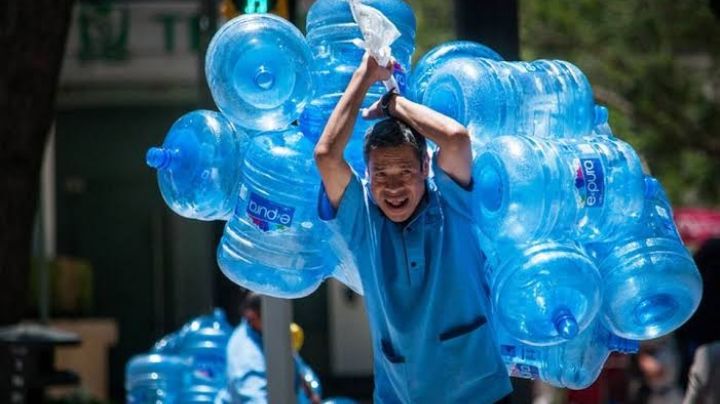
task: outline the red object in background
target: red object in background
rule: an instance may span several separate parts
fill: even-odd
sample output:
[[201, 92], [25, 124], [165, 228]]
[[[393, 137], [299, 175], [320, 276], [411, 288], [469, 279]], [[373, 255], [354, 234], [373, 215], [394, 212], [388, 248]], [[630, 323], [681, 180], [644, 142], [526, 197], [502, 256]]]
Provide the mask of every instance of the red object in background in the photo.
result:
[[630, 365], [630, 356], [614, 352], [610, 356], [607, 360], [601, 373], [595, 383], [586, 389], [580, 390], [567, 390], [567, 404], [587, 404], [616, 403], [622, 403], [627, 402], [628, 386], [628, 369]]
[[675, 221], [680, 234], [684, 242], [689, 245], [700, 246], [707, 240], [711, 238], [720, 238], [720, 211], [701, 208], [678, 208], [674, 210]]
[[567, 404], [599, 404], [603, 402], [606, 388], [606, 381], [603, 372], [595, 383], [586, 389], [580, 390], [567, 390]]

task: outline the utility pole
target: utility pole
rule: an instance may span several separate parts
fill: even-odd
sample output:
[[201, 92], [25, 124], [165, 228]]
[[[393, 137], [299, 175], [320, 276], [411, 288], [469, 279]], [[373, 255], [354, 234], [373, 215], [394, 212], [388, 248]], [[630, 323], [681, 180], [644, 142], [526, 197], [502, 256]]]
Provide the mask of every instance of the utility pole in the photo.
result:
[[518, 0], [454, 0], [455, 10], [455, 26], [458, 39], [475, 41], [487, 46], [499, 53], [505, 60], [519, 60]]
[[262, 301], [262, 312], [263, 342], [266, 362], [268, 389], [268, 402], [275, 403], [292, 404], [296, 403], [296, 397], [294, 389], [294, 382], [295, 370], [293, 362], [290, 338], [290, 324], [292, 320], [292, 301], [287, 299], [281, 299], [263, 296]]

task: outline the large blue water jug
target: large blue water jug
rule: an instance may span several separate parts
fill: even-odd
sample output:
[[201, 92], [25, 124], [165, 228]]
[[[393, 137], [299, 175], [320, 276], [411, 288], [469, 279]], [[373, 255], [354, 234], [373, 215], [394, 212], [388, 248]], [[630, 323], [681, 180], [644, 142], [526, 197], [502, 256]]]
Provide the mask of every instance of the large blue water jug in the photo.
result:
[[311, 74], [312, 55], [308, 46], [299, 30], [286, 20], [270, 14], [249, 14], [240, 16], [224, 24], [211, 40], [206, 57], [206, 73], [207, 81], [216, 104], [220, 110], [236, 125], [258, 131], [281, 130], [298, 118], [306, 103], [313, 98], [314, 86]]
[[224, 312], [220, 309], [216, 309], [212, 314], [199, 317], [186, 324], [181, 331], [182, 336], [178, 346], [180, 355], [189, 358], [191, 362], [190, 378], [181, 393], [183, 401], [188, 403], [213, 402], [218, 393], [226, 386], [226, 369], [227, 365], [226, 350], [228, 342], [233, 330], [227, 321]]
[[411, 74], [408, 79], [408, 97], [414, 101], [418, 102], [422, 102], [426, 90], [430, 79], [439, 67], [460, 57], [483, 58], [499, 61], [503, 60], [502, 57], [493, 50], [481, 44], [470, 41], [450, 41], [437, 46], [426, 53], [414, 66]]
[[421, 103], [453, 118], [468, 128], [476, 145], [480, 146], [495, 137], [505, 135], [521, 135], [556, 138], [577, 137], [590, 134], [594, 121], [594, 106], [592, 90], [587, 78], [577, 67], [564, 61], [506, 62], [474, 57], [457, 57], [450, 63], [443, 64], [429, 76]]
[[530, 345], [552, 345], [573, 339], [591, 324], [601, 306], [602, 290], [599, 271], [581, 246], [571, 242], [539, 241], [532, 244], [519, 246], [511, 243], [495, 244], [494, 251], [488, 253], [487, 279], [490, 287], [492, 304], [496, 313], [496, 321], [515, 338]]
[[673, 220], [672, 208], [662, 187], [656, 179], [647, 177], [646, 196], [643, 216], [638, 224], [628, 227], [623, 236], [616, 242], [589, 246], [596, 254], [605, 287], [603, 314], [606, 322], [613, 332], [627, 338], [643, 340], [662, 336], [671, 332], [687, 321], [698, 306], [702, 293], [702, 280], [693, 259], [680, 238]]
[[[353, 73], [361, 62], [364, 50], [357, 45], [358, 40], [363, 40], [361, 32], [354, 20], [347, 0], [316, 0], [308, 11], [306, 23], [307, 40], [314, 58], [313, 70], [317, 78], [317, 96], [344, 92]], [[402, 92], [406, 85], [406, 74], [410, 72], [411, 58], [414, 51], [416, 22], [412, 8], [404, 0], [363, 0], [362, 4], [375, 8], [384, 14], [398, 29], [401, 35], [391, 46], [392, 55], [403, 68], [404, 72], [395, 75]], [[377, 83], [369, 93], [380, 97], [385, 91], [381, 83]]]
[[218, 251], [218, 263], [223, 272], [235, 283], [259, 293], [282, 298], [295, 298], [307, 295], [316, 289], [332, 268], [326, 264], [328, 252], [325, 244], [330, 234], [326, 224], [319, 219], [317, 212], [317, 198], [319, 191], [320, 178], [313, 159], [313, 144], [294, 127], [283, 131], [264, 134], [253, 139], [246, 154], [242, 167], [243, 173], [239, 193], [239, 198], [233, 218], [227, 223]]
[[555, 140], [516, 136], [504, 136], [489, 142], [474, 162], [475, 191], [473, 195], [474, 214], [480, 228], [490, 237], [497, 240], [510, 239], [521, 242], [551, 236], [569, 236], [581, 241], [604, 240], [609, 241], [618, 237], [628, 222], [637, 221], [642, 211], [644, 187], [641, 161], [631, 146], [615, 138], [599, 136], [561, 142]]
[[[314, 99], [301, 115], [299, 122], [302, 132], [315, 142], [320, 136], [331, 114], [345, 90], [365, 51], [356, 43], [364, 37], [354, 20], [347, 0], [317, 0], [311, 7], [307, 16], [307, 39], [314, 58], [313, 71], [317, 85]], [[396, 27], [402, 35], [391, 45], [392, 55], [401, 66], [403, 70], [396, 71], [394, 75], [401, 93], [406, 93], [407, 76], [411, 68], [411, 57], [414, 51], [414, 43], [416, 23], [412, 8], [404, 1], [392, 0], [371, 0], [361, 2], [382, 12]], [[376, 121], [367, 121], [359, 117], [345, 151], [345, 158], [355, 171], [362, 176], [365, 172], [365, 164], [362, 153], [363, 140], [367, 131]], [[368, 107], [378, 100], [387, 91], [379, 81], [368, 92], [363, 103], [363, 108]]]
[[598, 377], [606, 360], [611, 352], [634, 353], [638, 350], [638, 342], [622, 338], [614, 335], [603, 326], [600, 321], [595, 321], [590, 327], [573, 340], [559, 345], [544, 347], [530, 346], [514, 339], [499, 326], [496, 331], [501, 354], [510, 376], [531, 379], [539, 379], [558, 388], [582, 389], [589, 387]]
[[243, 131], [234, 127], [221, 114], [212, 111], [198, 110], [184, 115], [173, 124], [166, 137], [162, 146], [149, 149], [146, 155], [146, 163], [157, 170], [159, 188], [166, 203], [174, 212], [184, 217], [200, 220], [228, 220], [231, 216], [235, 204], [239, 179], [239, 168], [248, 137]]
[[131, 358], [126, 367], [125, 379], [126, 397], [127, 403], [136, 403], [140, 404], [153, 403], [163, 403], [172, 404], [180, 401], [180, 392], [186, 383], [186, 379], [189, 373], [190, 365], [187, 359], [172, 355], [152, 354], [148, 355], [138, 355]]
[[[333, 110], [337, 104], [342, 94], [331, 94], [317, 98], [310, 103], [304, 111], [299, 121], [300, 128], [304, 135], [314, 143], [318, 141]], [[367, 132], [378, 120], [368, 120], [364, 119], [358, 114], [351, 136], [344, 152], [344, 157], [348, 163], [361, 177], [365, 175], [366, 166], [363, 153], [364, 137]], [[378, 98], [367, 96], [362, 105], [363, 109], [369, 107]]]

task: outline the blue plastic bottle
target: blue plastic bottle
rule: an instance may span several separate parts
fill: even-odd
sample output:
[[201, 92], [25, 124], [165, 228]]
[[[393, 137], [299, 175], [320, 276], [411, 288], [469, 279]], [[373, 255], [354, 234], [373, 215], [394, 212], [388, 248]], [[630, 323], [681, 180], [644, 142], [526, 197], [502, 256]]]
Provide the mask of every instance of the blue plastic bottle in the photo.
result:
[[457, 57], [450, 63], [442, 64], [426, 79], [427, 85], [422, 100], [423, 104], [453, 118], [467, 127], [474, 138], [475, 147], [480, 146], [497, 136], [508, 135], [521, 135], [554, 138], [578, 137], [590, 134], [594, 121], [594, 106], [591, 86], [582, 72], [572, 64], [562, 61], [539, 60], [531, 63], [495, 61], [486, 58], [468, 57]]
[[631, 146], [615, 138], [600, 136], [563, 141], [516, 136], [504, 136], [491, 141], [474, 161], [475, 191], [473, 195], [474, 214], [479, 226], [486, 235], [495, 240], [507, 239], [522, 242], [552, 236], [566, 236], [582, 241], [610, 241], [619, 237], [627, 223], [638, 220], [642, 212], [644, 185], [641, 161]]
[[294, 127], [281, 132], [266, 133], [253, 139], [248, 149], [242, 168], [243, 174], [234, 216], [227, 224], [218, 251], [218, 263], [224, 274], [237, 284], [260, 293], [281, 298], [296, 298], [308, 295], [315, 290], [332, 269], [326, 263], [328, 252], [325, 243], [329, 236], [329, 231], [325, 223], [318, 218], [316, 206], [320, 180], [313, 158], [313, 144]]
[[149, 355], [138, 355], [131, 358], [126, 367], [125, 379], [126, 397], [127, 403], [145, 404], [150, 403], [163, 403], [172, 404], [180, 401], [180, 393], [186, 381], [190, 365], [186, 359], [173, 355], [151, 354]]
[[201, 220], [227, 220], [231, 217], [236, 199], [239, 176], [239, 168], [248, 137], [243, 131], [235, 128], [221, 114], [211, 111], [199, 110], [188, 113], [176, 121], [167, 134], [162, 147], [154, 147], [149, 149], [146, 155], [146, 164], [157, 170], [159, 187], [166, 204], [176, 213], [187, 218]]
[[488, 253], [487, 277], [490, 288], [492, 305], [495, 311], [496, 321], [515, 338], [530, 345], [552, 345], [573, 339], [590, 325], [601, 306], [602, 294], [600, 275], [596, 266], [579, 245], [568, 242], [562, 243], [548, 240], [520, 246], [511, 243], [495, 244], [493, 250]]
[[[299, 120], [301, 129], [306, 136], [316, 142], [320, 136], [331, 114], [345, 90], [354, 72], [360, 64], [365, 50], [357, 45], [363, 38], [361, 32], [354, 20], [347, 0], [318, 0], [313, 3], [307, 15], [307, 40], [314, 58], [313, 71], [317, 85], [314, 99], [304, 111]], [[392, 55], [402, 67], [402, 71], [396, 71], [394, 75], [401, 93], [406, 93], [407, 77], [411, 67], [411, 57], [414, 51], [414, 43], [416, 22], [412, 8], [403, 0], [368, 0], [361, 3], [375, 8], [382, 12], [396, 27], [402, 35], [391, 45]], [[365, 164], [362, 154], [362, 148], [365, 132], [378, 121], [366, 121], [359, 117], [356, 123], [345, 153], [346, 160], [361, 177], [365, 172]], [[362, 107], [367, 108], [379, 99], [387, 91], [381, 82], [374, 84], [366, 95]]]
[[483, 58], [498, 61], [503, 61], [502, 57], [493, 50], [481, 44], [470, 41], [450, 41], [437, 46], [426, 53], [414, 66], [411, 74], [408, 79], [408, 97], [414, 101], [418, 102], [422, 102], [426, 90], [430, 79], [439, 67], [460, 57]]
[[226, 348], [233, 329], [227, 322], [224, 312], [220, 309], [215, 309], [212, 315], [201, 316], [193, 320], [182, 329], [182, 337], [179, 347], [180, 355], [190, 359], [191, 367], [190, 377], [183, 389], [181, 394], [183, 402], [192, 403], [213, 402], [218, 393], [226, 386], [226, 369], [227, 365], [226, 354]]
[[606, 360], [611, 352], [634, 353], [638, 350], [638, 342], [622, 338], [614, 335], [603, 327], [600, 321], [595, 321], [587, 330], [571, 341], [558, 345], [546, 347], [530, 346], [514, 339], [498, 326], [496, 331], [501, 354], [510, 376], [531, 379], [539, 379], [558, 388], [582, 389], [589, 387], [598, 377]]
[[[364, 50], [357, 45], [358, 40], [364, 39], [354, 20], [347, 0], [316, 0], [308, 11], [306, 27], [307, 39], [314, 58], [313, 70], [316, 75], [318, 84], [316, 96], [341, 93], [345, 90], [353, 73], [361, 62]], [[362, 0], [363, 4], [379, 10], [393, 23], [402, 35], [391, 45], [392, 55], [405, 71], [395, 75], [402, 93], [407, 83], [406, 76], [410, 71], [412, 55], [414, 51], [416, 22], [412, 8], [404, 0]], [[370, 90], [370, 94], [377, 96], [384, 94], [385, 89], [379, 82]]]
[[206, 57], [206, 78], [217, 107], [236, 125], [258, 131], [281, 130], [298, 118], [306, 103], [312, 99], [315, 87], [311, 74], [312, 55], [308, 46], [299, 30], [286, 20], [270, 14], [250, 14], [240, 16], [224, 24], [211, 40]]
[[616, 242], [589, 246], [596, 254], [605, 287], [603, 314], [607, 324], [613, 332], [627, 338], [642, 340], [659, 337], [672, 332], [689, 319], [698, 306], [702, 295], [702, 280], [693, 259], [680, 238], [674, 223], [671, 205], [660, 183], [652, 177], [646, 177], [645, 205], [642, 220], [637, 224], [629, 226], [622, 237]]

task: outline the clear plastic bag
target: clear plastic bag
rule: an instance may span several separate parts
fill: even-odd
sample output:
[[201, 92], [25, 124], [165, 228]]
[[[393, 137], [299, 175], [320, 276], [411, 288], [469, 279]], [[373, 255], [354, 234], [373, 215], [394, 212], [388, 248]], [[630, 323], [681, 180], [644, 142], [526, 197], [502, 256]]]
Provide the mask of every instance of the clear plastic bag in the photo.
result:
[[[392, 60], [391, 50], [390, 46], [401, 34], [394, 24], [380, 11], [372, 7], [363, 4], [358, 0], [348, 0], [354, 19], [358, 25], [363, 36], [364, 40], [357, 40], [356, 43], [359, 47], [363, 48], [382, 66], [387, 66]], [[385, 84], [389, 90], [397, 88], [397, 84], [393, 76]]]

